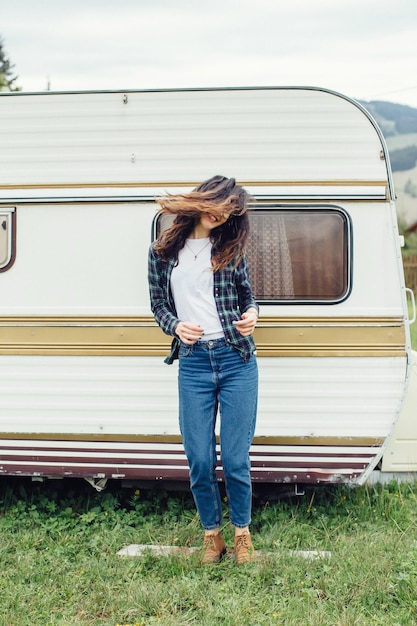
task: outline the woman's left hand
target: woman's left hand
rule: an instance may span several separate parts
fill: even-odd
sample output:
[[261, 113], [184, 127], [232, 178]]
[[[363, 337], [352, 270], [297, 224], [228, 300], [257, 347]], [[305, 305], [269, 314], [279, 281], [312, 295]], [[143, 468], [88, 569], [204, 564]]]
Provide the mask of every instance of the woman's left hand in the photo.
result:
[[258, 314], [256, 308], [249, 308], [246, 312], [241, 315], [241, 320], [234, 322], [234, 325], [239, 332], [243, 336], [247, 336], [253, 334], [258, 318]]

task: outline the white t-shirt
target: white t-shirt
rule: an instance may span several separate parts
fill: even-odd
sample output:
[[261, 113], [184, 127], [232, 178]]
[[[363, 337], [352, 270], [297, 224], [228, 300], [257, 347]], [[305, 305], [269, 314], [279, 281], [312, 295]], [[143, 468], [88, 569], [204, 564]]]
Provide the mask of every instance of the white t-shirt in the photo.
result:
[[218, 315], [213, 293], [213, 273], [211, 263], [211, 253], [212, 245], [209, 237], [201, 239], [187, 239], [184, 248], [179, 252], [178, 263], [173, 269], [171, 276], [171, 288], [178, 317], [181, 321], [199, 324], [203, 330], [204, 334], [202, 338], [204, 340], [219, 338], [224, 336], [220, 320]]

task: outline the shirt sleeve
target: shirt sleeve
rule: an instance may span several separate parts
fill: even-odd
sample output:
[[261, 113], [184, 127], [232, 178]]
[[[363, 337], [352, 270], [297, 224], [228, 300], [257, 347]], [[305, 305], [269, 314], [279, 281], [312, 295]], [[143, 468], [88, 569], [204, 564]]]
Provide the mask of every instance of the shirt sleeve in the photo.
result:
[[242, 314], [250, 308], [255, 308], [259, 312], [259, 307], [256, 302], [254, 294], [251, 287], [249, 267], [246, 254], [244, 254], [237, 267], [235, 277], [236, 283], [236, 287], [238, 295], [239, 308]]
[[161, 260], [156, 253], [152, 245], [149, 250], [148, 261], [148, 280], [151, 308], [157, 323], [164, 332], [169, 335], [176, 336], [175, 329], [179, 322], [172, 299], [170, 296], [170, 287], [168, 281], [168, 269], [169, 263]]

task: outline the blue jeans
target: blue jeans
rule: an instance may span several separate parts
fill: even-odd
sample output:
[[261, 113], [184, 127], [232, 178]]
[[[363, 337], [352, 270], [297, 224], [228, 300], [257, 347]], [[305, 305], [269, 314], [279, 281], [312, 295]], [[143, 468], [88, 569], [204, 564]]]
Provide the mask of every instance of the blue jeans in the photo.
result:
[[215, 429], [217, 414], [220, 406], [220, 446], [231, 524], [240, 528], [248, 526], [251, 520], [252, 489], [251, 485], [249, 449], [253, 438], [255, 428], [258, 392], [258, 373], [256, 357], [252, 355], [245, 363], [239, 353], [227, 344], [223, 338], [205, 342], [199, 341], [191, 346], [181, 344], [179, 355], [179, 416], [182, 439], [189, 465], [191, 489], [203, 528], [209, 530], [220, 526], [222, 519], [222, 509], [216, 473], [217, 462]]

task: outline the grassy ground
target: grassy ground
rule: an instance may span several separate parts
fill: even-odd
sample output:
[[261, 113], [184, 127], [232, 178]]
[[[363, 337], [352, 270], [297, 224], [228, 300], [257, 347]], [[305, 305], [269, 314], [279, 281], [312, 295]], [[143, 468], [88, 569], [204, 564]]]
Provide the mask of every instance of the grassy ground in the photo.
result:
[[[413, 350], [417, 351], [417, 320], [412, 324], [410, 326], [410, 335], [411, 343]], [[409, 307], [409, 312], [410, 320], [412, 314], [411, 307]]]
[[[201, 531], [189, 494], [180, 495], [119, 489], [117, 485], [98, 495], [85, 483], [67, 482], [40, 484], [2, 478], [0, 482], [0, 626], [174, 625], [229, 626], [256, 625], [315, 626], [417, 625], [417, 485], [316, 488], [299, 499], [255, 502], [252, 530], [255, 544], [265, 554], [254, 563], [238, 568], [230, 558], [215, 566], [200, 566], [197, 555], [156, 557], [150, 553], [140, 558], [118, 557], [116, 552], [130, 543], [170, 545], [200, 545]], [[323, 550], [332, 552], [330, 558], [306, 559], [291, 552], [299, 550]], [[224, 532], [230, 545], [232, 536], [226, 522]]]

